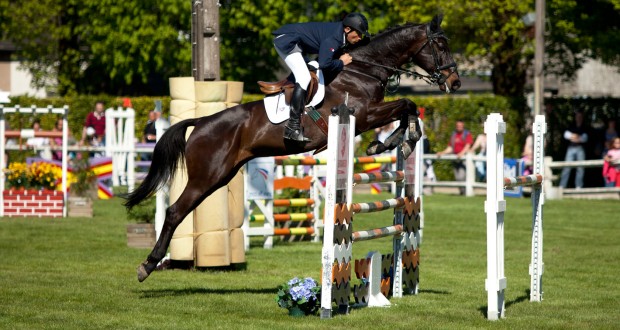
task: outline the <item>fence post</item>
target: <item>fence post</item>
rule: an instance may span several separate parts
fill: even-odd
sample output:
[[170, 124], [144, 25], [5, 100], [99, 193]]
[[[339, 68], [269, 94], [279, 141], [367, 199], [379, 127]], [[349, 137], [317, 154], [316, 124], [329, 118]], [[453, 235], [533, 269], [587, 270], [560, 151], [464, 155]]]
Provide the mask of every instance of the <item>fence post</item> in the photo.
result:
[[470, 197], [475, 195], [474, 192], [473, 185], [475, 181], [475, 168], [472, 156], [474, 154], [471, 152], [467, 152], [465, 158], [466, 170], [465, 191], [465, 195]]

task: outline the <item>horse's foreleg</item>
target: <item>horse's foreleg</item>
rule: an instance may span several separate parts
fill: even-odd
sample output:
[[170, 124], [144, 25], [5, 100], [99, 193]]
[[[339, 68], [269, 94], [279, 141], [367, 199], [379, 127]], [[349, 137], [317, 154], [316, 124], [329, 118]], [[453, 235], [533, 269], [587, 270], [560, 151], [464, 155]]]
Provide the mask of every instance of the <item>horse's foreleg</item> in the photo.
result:
[[415, 108], [412, 114], [411, 112], [406, 115], [408, 123], [409, 132], [408, 137], [402, 144], [401, 146], [404, 158], [406, 159], [413, 153], [416, 144], [422, 136], [422, 132], [420, 124], [418, 119], [419, 113]]
[[[378, 141], [373, 141], [367, 150], [368, 155], [379, 153], [388, 150], [394, 149], [398, 144], [402, 142], [402, 148], [403, 154], [406, 158], [412, 153], [416, 142], [421, 138], [421, 129], [418, 122], [418, 117], [419, 113], [414, 102], [407, 99], [402, 99], [391, 102], [382, 103], [378, 106], [369, 108], [367, 122], [375, 126], [380, 125], [384, 125], [400, 117], [400, 126], [382, 143]], [[409, 127], [409, 133], [407, 138], [404, 138], [405, 132]]]

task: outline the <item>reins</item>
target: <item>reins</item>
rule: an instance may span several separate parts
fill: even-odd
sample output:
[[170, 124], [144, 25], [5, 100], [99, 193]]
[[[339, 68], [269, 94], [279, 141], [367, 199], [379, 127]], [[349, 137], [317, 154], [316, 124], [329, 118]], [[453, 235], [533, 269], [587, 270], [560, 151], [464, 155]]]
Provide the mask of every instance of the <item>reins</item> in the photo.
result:
[[[400, 77], [403, 73], [408, 77], [412, 77], [415, 79], [420, 79], [426, 82], [427, 84], [432, 85], [446, 84], [447, 79], [457, 70], [452, 70], [449, 76], [444, 76], [440, 71], [451, 68], [456, 68], [456, 63], [454, 62], [444, 65], [439, 65], [439, 57], [434, 47], [432, 47], [432, 43], [436, 42], [436, 38], [441, 37], [446, 38], [442, 31], [433, 35], [430, 30], [430, 25], [427, 25], [426, 31], [427, 35], [427, 40], [413, 56], [419, 54], [428, 44], [431, 48], [431, 54], [435, 63], [435, 71], [429, 75], [425, 75], [415, 71], [398, 68], [399, 67], [388, 66], [377, 63], [366, 61], [353, 59], [353, 62], [386, 69], [394, 73], [397, 82], [396, 89], [400, 83]], [[352, 72], [373, 78], [381, 82], [382, 88], [385, 84], [378, 78], [368, 74], [357, 71], [344, 69], [347, 71]], [[450, 92], [450, 89], [446, 87], [446, 91]], [[387, 92], [396, 92], [394, 90]]]

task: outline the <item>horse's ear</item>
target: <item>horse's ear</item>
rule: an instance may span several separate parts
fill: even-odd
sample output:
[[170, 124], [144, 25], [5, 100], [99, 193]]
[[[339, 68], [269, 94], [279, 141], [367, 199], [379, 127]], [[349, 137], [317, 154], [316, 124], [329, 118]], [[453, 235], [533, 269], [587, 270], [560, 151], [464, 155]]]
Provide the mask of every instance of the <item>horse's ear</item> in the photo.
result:
[[432, 18], [430, 29], [431, 27], [431, 31], [436, 31], [440, 29], [440, 26], [443, 19], [443, 14], [439, 14], [435, 16], [434, 16], [433, 20]]

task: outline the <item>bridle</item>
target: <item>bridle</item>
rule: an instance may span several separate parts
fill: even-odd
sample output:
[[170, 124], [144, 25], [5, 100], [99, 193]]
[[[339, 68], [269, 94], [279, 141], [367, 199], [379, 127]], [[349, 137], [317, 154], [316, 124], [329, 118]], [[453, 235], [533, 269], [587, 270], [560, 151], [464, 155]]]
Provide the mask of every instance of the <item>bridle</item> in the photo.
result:
[[[419, 54], [427, 45], [431, 48], [431, 53], [435, 66], [435, 71], [428, 75], [421, 74], [413, 70], [408, 70], [384, 65], [376, 63], [353, 59], [353, 62], [384, 68], [395, 73], [396, 76], [397, 86], [400, 81], [400, 75], [404, 74], [408, 77], [412, 77], [415, 79], [420, 79], [431, 85], [439, 85], [444, 84], [446, 88], [446, 92], [450, 94], [450, 89], [446, 82], [448, 78], [458, 70], [456, 70], [457, 64], [453, 62], [441, 66], [439, 62], [439, 57], [433, 44], [436, 43], [438, 38], [448, 39], [442, 31], [431, 33], [430, 24], [426, 26], [427, 41], [410, 57], [412, 58]], [[374, 78], [375, 79], [380, 80], [379, 79], [366, 73], [350, 70], [346, 70]], [[453, 68], [450, 74], [446, 76], [440, 71]], [[384, 85], [382, 81], [380, 85]]]

